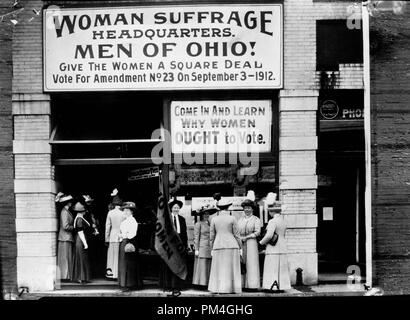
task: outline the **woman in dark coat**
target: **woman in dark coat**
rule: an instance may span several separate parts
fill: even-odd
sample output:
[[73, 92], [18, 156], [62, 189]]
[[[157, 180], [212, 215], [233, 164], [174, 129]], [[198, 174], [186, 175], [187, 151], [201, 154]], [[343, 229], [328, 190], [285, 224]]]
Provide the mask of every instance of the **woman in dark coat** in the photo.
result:
[[[180, 279], [177, 275], [176, 276], [161, 258], [160, 271], [159, 284], [164, 290], [168, 291], [172, 291], [172, 296], [177, 296], [181, 295], [180, 290], [184, 289], [185, 285], [185, 281]], [[177, 232], [185, 248], [185, 255], [187, 254], [188, 240], [187, 232], [187, 228], [185, 218], [178, 214], [183, 205], [182, 201], [176, 200], [178, 199], [174, 199], [168, 204], [171, 211], [171, 220], [175, 229]]]
[[77, 201], [71, 210], [76, 214], [74, 221], [74, 230], [75, 236], [74, 241], [75, 245], [75, 249], [73, 265], [73, 280], [80, 283], [84, 283], [89, 282], [90, 278], [90, 270], [88, 252], [88, 243], [87, 239], [91, 231], [91, 224], [84, 217], [86, 210], [85, 205], [81, 201]]
[[[133, 216], [133, 214], [136, 210], [136, 206], [134, 202], [125, 202], [121, 208], [124, 211], [125, 219], [120, 226], [120, 234], [119, 236], [120, 242], [118, 268], [118, 276], [119, 286], [124, 290], [137, 289], [141, 289], [143, 285], [142, 277], [140, 273], [138, 249], [137, 238], [138, 223]], [[127, 244], [129, 247], [131, 243], [136, 251], [130, 252], [126, 252]]]

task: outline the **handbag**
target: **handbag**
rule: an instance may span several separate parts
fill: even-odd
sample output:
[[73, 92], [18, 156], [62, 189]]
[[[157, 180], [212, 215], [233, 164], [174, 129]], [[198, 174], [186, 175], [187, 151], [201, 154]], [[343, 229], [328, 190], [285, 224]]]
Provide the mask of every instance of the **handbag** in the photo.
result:
[[275, 231], [273, 237], [269, 240], [268, 244], [273, 245], [271, 246], [275, 246], [277, 242], [279, 237], [277, 233]]
[[131, 243], [127, 243], [124, 248], [124, 251], [127, 253], [131, 253], [136, 251], [136, 250], [135, 246]]
[[[270, 245], [272, 246], [275, 246], [278, 240], [279, 236], [276, 232], [277, 231], [275, 231], [272, 238], [266, 243]], [[265, 235], [267, 230], [265, 229], [258, 238], [258, 244], [260, 240], [264, 238]]]

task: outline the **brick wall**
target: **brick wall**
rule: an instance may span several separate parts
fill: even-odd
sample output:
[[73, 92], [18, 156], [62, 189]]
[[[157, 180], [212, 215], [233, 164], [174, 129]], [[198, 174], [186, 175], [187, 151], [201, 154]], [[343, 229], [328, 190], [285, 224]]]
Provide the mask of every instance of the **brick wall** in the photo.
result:
[[371, 20], [371, 79], [372, 175], [373, 179], [372, 192], [372, 201], [374, 264], [374, 277], [377, 285], [381, 286], [386, 292], [401, 293], [410, 293], [410, 287], [410, 153], [410, 58], [410, 9], [408, 5], [403, 16], [386, 13]]
[[[21, 18], [14, 31], [13, 44], [13, 98], [14, 134], [13, 147], [15, 171], [14, 189], [16, 201], [17, 265], [17, 280], [18, 286], [27, 286], [32, 291], [53, 290], [55, 285], [56, 275], [56, 241], [57, 223], [54, 200], [55, 186], [51, 161], [51, 148], [49, 144], [50, 130], [50, 96], [43, 94], [42, 79], [43, 75], [42, 36], [42, 15], [31, 18], [27, 16]], [[34, 9], [41, 10], [43, 6], [42, 1], [19, 1], [25, 8], [24, 12], [30, 12]]]
[[[15, 220], [15, 211], [13, 185], [13, 165], [12, 142], [13, 128], [11, 94], [12, 64], [12, 27], [4, 22], [0, 24], [0, 127], [0, 289], [8, 292], [15, 291], [16, 287], [16, 243]], [[3, 1], [0, 5], [0, 15], [10, 12], [9, 4]]]

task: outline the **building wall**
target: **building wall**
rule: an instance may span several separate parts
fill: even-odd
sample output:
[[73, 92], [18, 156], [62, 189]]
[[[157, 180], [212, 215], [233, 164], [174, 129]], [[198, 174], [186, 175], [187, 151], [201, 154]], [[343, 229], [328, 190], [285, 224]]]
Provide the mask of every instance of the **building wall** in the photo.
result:
[[[5, 23], [0, 23], [0, 123], [0, 223], [0, 288], [6, 292], [15, 292], [16, 286], [16, 251], [15, 212], [13, 185], [13, 178], [14, 172], [12, 146], [12, 140], [13, 130], [11, 94], [12, 64], [12, 26]], [[0, 5], [0, 15], [10, 12], [10, 6], [3, 2]]]
[[[316, 168], [317, 135], [317, 112], [320, 83], [320, 77], [316, 71], [316, 20], [325, 19], [345, 19], [351, 14], [348, 8], [352, 3], [351, 1], [341, 2], [336, 2], [305, 0], [284, 0], [284, 88], [280, 94], [280, 147], [280, 195], [285, 207], [284, 211], [288, 224], [287, 237], [288, 241], [291, 278], [293, 285], [296, 280], [296, 268], [303, 268], [303, 284], [316, 284], [318, 280], [318, 260], [316, 244], [316, 233], [318, 224], [316, 206], [316, 194], [318, 183]], [[362, 65], [343, 65], [336, 77], [337, 81], [336, 88], [362, 88]]]
[[373, 251], [375, 285], [382, 287], [386, 292], [401, 293], [410, 293], [410, 214], [410, 101], [410, 57], [409, 53], [410, 45], [410, 9], [407, 5], [404, 15], [384, 14], [371, 19], [371, 85], [372, 171], [373, 183], [372, 187]]
[[[352, 2], [318, 2], [311, 0], [284, 0], [284, 88], [279, 92], [280, 124], [280, 197], [284, 203], [284, 213], [288, 222], [289, 255], [292, 283], [296, 281], [296, 268], [303, 268], [304, 284], [316, 284], [318, 280], [316, 241], [317, 218], [316, 211], [316, 194], [317, 186], [316, 163], [317, 137], [316, 119], [319, 83], [316, 71], [316, 19], [344, 19], [348, 16], [347, 6]], [[56, 191], [51, 160], [51, 150], [48, 142], [50, 130], [50, 97], [42, 92], [42, 31], [41, 18], [38, 17], [29, 23], [25, 21], [15, 27], [13, 42], [13, 83], [14, 147], [16, 173], [15, 182], [17, 241], [18, 253], [17, 266], [18, 282], [20, 286], [24, 285], [35, 291], [53, 289], [55, 284], [55, 274], [52, 270], [56, 260], [55, 243], [57, 228], [55, 208], [53, 198]], [[20, 1], [28, 10], [41, 8], [43, 4], [66, 4], [96, 5], [96, 2], [77, 2], [37, 1]], [[343, 84], [356, 77], [358, 66], [347, 66], [343, 71]], [[118, 5], [132, 1], [103, 1], [99, 3]]]
[[[13, 41], [13, 108], [14, 126], [13, 147], [15, 171], [14, 184], [16, 207], [17, 259], [17, 280], [19, 286], [27, 286], [30, 291], [53, 290], [55, 285], [56, 245], [56, 237], [57, 225], [54, 201], [55, 189], [51, 159], [51, 148], [48, 142], [50, 134], [50, 100], [48, 95], [43, 94], [42, 83], [42, 20], [40, 15], [31, 20], [29, 16], [21, 16], [19, 24], [15, 25]], [[40, 10], [43, 5], [42, 1], [19, 1], [25, 8], [24, 12], [32, 12], [33, 9]]]

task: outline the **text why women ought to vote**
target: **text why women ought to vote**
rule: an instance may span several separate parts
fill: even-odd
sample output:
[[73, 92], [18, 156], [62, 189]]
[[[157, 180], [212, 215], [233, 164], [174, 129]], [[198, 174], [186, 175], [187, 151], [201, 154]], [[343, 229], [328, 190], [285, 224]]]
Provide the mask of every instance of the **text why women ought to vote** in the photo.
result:
[[238, 100], [236, 101], [219, 101], [213, 103], [209, 101], [199, 102], [173, 102], [171, 105], [171, 126], [172, 144], [174, 148], [174, 152], [199, 152], [203, 153], [212, 152], [221, 152], [232, 151], [232, 147], [237, 152], [243, 152], [247, 151], [247, 146], [252, 146], [260, 150], [269, 150], [270, 144], [270, 124], [271, 110], [269, 101], [252, 101]]

